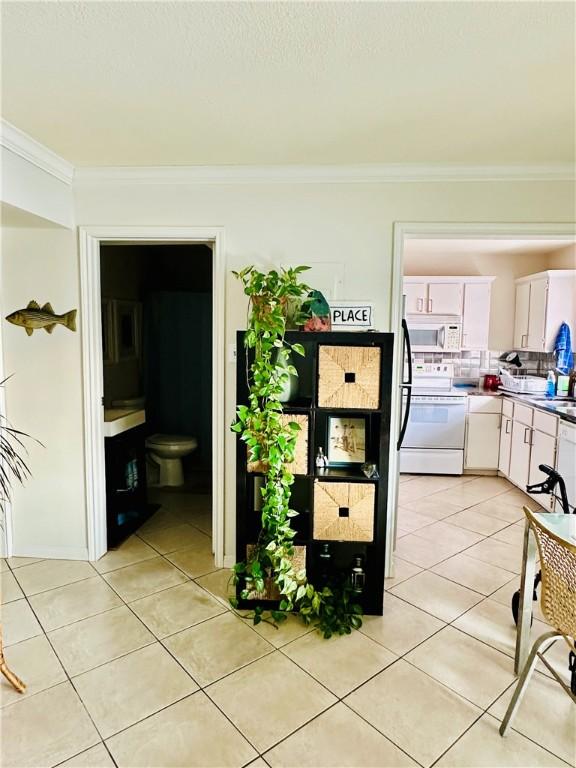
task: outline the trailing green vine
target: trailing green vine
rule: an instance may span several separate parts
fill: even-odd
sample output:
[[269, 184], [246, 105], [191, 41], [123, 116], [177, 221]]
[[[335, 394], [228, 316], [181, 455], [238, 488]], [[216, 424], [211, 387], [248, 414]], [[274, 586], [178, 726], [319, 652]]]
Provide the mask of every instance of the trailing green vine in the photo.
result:
[[[353, 601], [352, 590], [345, 580], [317, 589], [308, 581], [305, 568], [297, 571], [293, 563], [295, 530], [291, 526], [291, 521], [298, 513], [290, 507], [291, 486], [295, 479], [287, 467], [293, 460], [299, 424], [283, 420], [280, 397], [289, 376], [298, 374], [290, 361], [291, 354], [305, 355], [303, 345], [288, 343], [285, 338], [288, 310], [304, 298], [310, 289], [298, 277], [309, 267], [290, 268], [261, 273], [251, 266], [233, 274], [243, 283], [245, 293], [249, 298], [249, 317], [245, 340], [249, 394], [247, 405], [239, 405], [233, 429], [247, 445], [250, 462], [260, 462], [265, 470], [265, 483], [262, 489], [261, 530], [258, 540], [246, 559], [233, 567], [233, 582], [242, 584], [241, 598], [245, 600], [265, 591], [271, 578], [280, 592], [279, 608], [270, 612], [271, 621], [278, 623], [286, 619], [288, 613], [297, 612], [306, 624], [314, 623], [327, 639], [334, 634], [346, 634], [362, 625], [362, 608]], [[255, 624], [268, 619], [261, 605], [257, 603], [252, 614]], [[248, 364], [249, 350], [253, 350], [253, 362]], [[297, 324], [300, 320], [297, 310], [293, 321]]]

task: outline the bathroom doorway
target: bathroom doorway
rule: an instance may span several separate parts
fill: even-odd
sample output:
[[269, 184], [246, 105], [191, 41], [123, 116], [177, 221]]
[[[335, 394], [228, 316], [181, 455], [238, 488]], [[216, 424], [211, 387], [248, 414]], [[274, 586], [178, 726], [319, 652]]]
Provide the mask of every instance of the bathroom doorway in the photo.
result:
[[174, 549], [189, 543], [207, 568], [212, 545], [211, 494], [212, 424], [212, 249], [209, 243], [101, 244], [100, 265], [102, 317], [107, 543], [108, 549], [118, 548], [133, 532], [152, 546], [159, 541], [163, 555], [171, 550], [164, 529], [173, 527]]
[[[96, 561], [109, 550], [108, 496], [112, 486], [127, 498], [132, 494], [139, 510], [120, 508], [120, 523], [132, 522], [137, 535], [124, 528], [115, 545], [126, 535], [146, 536], [157, 553], [170, 557], [171, 543], [162, 540], [152, 541], [151, 530], [166, 531], [159, 539], [177, 538], [177, 548], [203, 542], [202, 568], [220, 568], [224, 563], [223, 479], [224, 475], [224, 279], [223, 230], [198, 228], [103, 227], [80, 230], [80, 254], [82, 295], [86, 470], [89, 558]], [[124, 433], [130, 436], [115, 454], [105, 449]]]

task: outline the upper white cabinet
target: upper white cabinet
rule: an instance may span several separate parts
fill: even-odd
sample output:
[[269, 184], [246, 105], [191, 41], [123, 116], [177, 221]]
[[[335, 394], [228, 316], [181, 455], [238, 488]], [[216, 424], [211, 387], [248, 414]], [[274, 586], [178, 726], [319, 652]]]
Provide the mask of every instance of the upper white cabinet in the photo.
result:
[[514, 349], [542, 352], [553, 352], [555, 338], [562, 322], [566, 322], [574, 333], [576, 325], [576, 270], [550, 270], [545, 272], [527, 276], [516, 280], [516, 295], [514, 341]]
[[428, 297], [427, 304], [429, 313], [439, 315], [461, 315], [463, 304], [463, 285], [460, 283], [437, 283], [433, 282], [428, 285]]
[[404, 277], [404, 293], [406, 297], [405, 313], [410, 314], [443, 315], [458, 316], [462, 314], [463, 300], [463, 291], [462, 278]]
[[491, 284], [495, 277], [488, 276], [477, 277], [473, 276], [405, 276], [404, 281], [405, 311], [406, 315], [447, 316], [457, 318], [462, 326], [462, 335], [461, 348], [467, 350], [488, 350], [488, 342], [490, 315]]
[[468, 283], [464, 283], [464, 303], [462, 321], [462, 349], [481, 350], [488, 350], [491, 284], [487, 282]]
[[426, 312], [427, 290], [428, 287], [426, 283], [409, 282], [405, 280], [404, 283], [405, 307], [405, 314], [417, 314]]

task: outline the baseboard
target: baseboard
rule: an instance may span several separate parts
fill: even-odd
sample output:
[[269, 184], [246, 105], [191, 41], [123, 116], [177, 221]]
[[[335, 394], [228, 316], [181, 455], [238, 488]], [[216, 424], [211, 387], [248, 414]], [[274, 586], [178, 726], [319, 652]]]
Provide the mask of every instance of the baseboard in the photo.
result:
[[464, 469], [463, 472], [464, 475], [490, 476], [498, 476], [499, 474], [498, 470], [486, 469]]
[[10, 556], [15, 557], [25, 557], [43, 559], [89, 560], [88, 547], [81, 548], [77, 547], [56, 547], [32, 546], [20, 550], [16, 547]]
[[224, 558], [224, 568], [232, 568], [236, 562], [236, 559], [234, 555], [225, 555]]

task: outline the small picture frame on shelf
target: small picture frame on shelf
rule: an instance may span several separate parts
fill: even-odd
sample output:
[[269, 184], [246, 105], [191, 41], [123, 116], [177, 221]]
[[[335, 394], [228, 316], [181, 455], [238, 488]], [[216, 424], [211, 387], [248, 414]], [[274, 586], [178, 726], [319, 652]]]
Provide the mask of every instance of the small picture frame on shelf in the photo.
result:
[[364, 418], [352, 418], [341, 416], [329, 416], [327, 431], [327, 453], [328, 465], [333, 467], [363, 464], [366, 460], [366, 422]]

